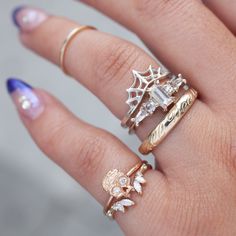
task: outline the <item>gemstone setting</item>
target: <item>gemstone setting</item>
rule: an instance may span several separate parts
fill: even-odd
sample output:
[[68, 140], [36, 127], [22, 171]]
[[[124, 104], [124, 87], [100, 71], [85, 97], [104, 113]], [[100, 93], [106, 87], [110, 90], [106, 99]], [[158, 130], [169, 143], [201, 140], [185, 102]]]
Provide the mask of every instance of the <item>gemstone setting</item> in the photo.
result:
[[170, 79], [166, 81], [161, 83], [160, 80], [155, 81], [155, 82], [152, 86], [147, 89], [147, 92], [149, 92], [149, 100], [144, 103], [143, 103], [135, 117], [130, 120], [134, 123], [137, 128], [141, 122], [147, 117], [153, 114], [158, 107], [160, 107], [165, 111], [167, 111], [168, 107], [175, 102], [176, 98], [172, 96], [178, 92], [181, 86], [185, 87], [188, 89], [186, 82], [186, 80], [181, 76], [183, 75], [174, 76], [176, 75], [170, 75]]
[[121, 186], [121, 187], [125, 187], [127, 185], [128, 181], [127, 177], [126, 176], [122, 176], [121, 178], [120, 176], [119, 182]]
[[151, 89], [150, 93], [150, 97], [160, 106], [165, 110], [166, 110], [169, 105], [172, 104], [174, 100], [173, 97], [169, 96], [166, 92], [163, 86], [159, 85], [154, 85]]

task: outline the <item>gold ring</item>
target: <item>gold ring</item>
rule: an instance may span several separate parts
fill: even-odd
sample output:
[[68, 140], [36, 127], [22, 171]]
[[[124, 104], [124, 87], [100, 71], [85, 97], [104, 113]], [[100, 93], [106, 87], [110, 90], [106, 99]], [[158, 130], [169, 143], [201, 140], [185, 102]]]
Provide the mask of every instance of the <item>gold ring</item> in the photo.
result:
[[176, 103], [168, 113], [165, 117], [149, 135], [147, 139], [143, 142], [139, 148], [139, 150], [142, 154], [146, 155], [153, 151], [153, 150], [170, 132], [177, 124], [187, 112], [191, 107], [195, 101], [197, 97], [197, 92], [193, 89], [188, 89], [184, 94]]
[[62, 70], [65, 74], [69, 74], [68, 73], [65, 67], [65, 55], [67, 51], [68, 47], [70, 43], [75, 37], [77, 35], [83, 31], [89, 29], [96, 30], [96, 28], [92, 26], [88, 26], [87, 25], [83, 26], [73, 29], [66, 38], [63, 43], [60, 51], [60, 66]]
[[137, 192], [140, 196], [142, 193], [142, 185], [146, 183], [146, 181], [144, 178], [144, 173], [148, 170], [152, 168], [150, 164], [147, 163], [147, 161], [142, 161], [137, 164], [129, 170], [126, 174], [116, 169], [109, 171], [104, 178], [102, 185], [104, 190], [110, 194], [109, 199], [104, 209], [104, 214], [111, 219], [115, 218], [114, 217], [114, 213], [119, 211], [124, 213], [126, 208], [135, 205], [134, 201], [130, 199], [132, 192]]

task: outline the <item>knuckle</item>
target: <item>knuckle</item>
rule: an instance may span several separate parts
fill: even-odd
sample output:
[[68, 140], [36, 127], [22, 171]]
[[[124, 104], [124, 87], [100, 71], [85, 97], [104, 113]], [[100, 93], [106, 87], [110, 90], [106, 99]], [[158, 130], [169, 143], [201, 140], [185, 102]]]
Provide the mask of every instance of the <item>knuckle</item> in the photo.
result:
[[105, 157], [107, 149], [107, 142], [105, 138], [101, 136], [96, 136], [95, 138], [93, 137], [89, 138], [89, 137], [85, 139], [79, 148], [78, 153], [76, 159], [76, 167], [77, 165], [79, 170], [78, 173], [80, 177], [87, 176], [88, 172], [91, 175], [96, 174], [99, 170], [102, 162]]
[[171, 5], [173, 1], [167, 0], [156, 1], [154, 0], [132, 0], [135, 11], [141, 14], [148, 15], [150, 16], [150, 14], [153, 15], [157, 13], [157, 12], [166, 8], [169, 4]]
[[164, 14], [171, 12], [175, 12], [176, 14], [176, 10], [181, 8], [187, 5], [191, 1], [179, 0], [162, 0], [158, 1], [154, 0], [132, 0], [132, 4], [135, 10], [138, 15], [150, 18], [152, 18], [157, 15]]
[[140, 55], [139, 51], [137, 50], [136, 46], [121, 40], [116, 40], [112, 39], [109, 43], [109, 46], [105, 48], [102, 52], [99, 57], [98, 68], [96, 77], [98, 78], [99, 82], [100, 83], [96, 83], [96, 90], [104, 89], [104, 87], [110, 87], [125, 77], [124, 75], [129, 72], [132, 67], [137, 59]]

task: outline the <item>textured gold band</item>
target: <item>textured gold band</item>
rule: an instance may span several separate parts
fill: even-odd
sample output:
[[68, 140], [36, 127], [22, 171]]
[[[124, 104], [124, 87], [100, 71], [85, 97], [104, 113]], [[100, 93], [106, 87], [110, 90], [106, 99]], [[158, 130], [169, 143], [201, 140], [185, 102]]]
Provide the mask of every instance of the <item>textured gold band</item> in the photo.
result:
[[60, 58], [59, 56], [60, 62], [60, 66], [62, 70], [65, 74], [69, 74], [68, 73], [65, 67], [65, 57], [68, 47], [70, 43], [76, 36], [77, 35], [83, 31], [88, 29], [95, 30], [96, 30], [96, 28], [92, 26], [88, 26], [86, 25], [84, 26], [83, 26], [73, 29], [69, 34], [63, 43], [60, 52]]
[[143, 142], [139, 148], [139, 150], [142, 154], [146, 155], [153, 151], [153, 150], [170, 132], [187, 112], [193, 104], [197, 97], [197, 92], [193, 89], [189, 89], [189, 90], [184, 93], [184, 94], [176, 103], [161, 122], [158, 125], [149, 135], [147, 139]]

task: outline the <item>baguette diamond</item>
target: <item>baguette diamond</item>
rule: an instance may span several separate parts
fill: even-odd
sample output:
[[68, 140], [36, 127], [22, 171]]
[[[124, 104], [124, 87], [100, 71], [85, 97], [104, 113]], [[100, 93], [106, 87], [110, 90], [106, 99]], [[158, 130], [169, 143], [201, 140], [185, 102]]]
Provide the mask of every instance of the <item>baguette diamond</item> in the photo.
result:
[[154, 101], [165, 110], [167, 110], [167, 107], [171, 104], [173, 103], [174, 99], [174, 98], [168, 95], [165, 90], [163, 86], [158, 85], [154, 85], [151, 89], [150, 93], [151, 99], [152, 97]]

